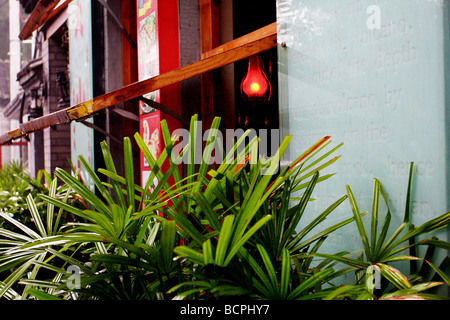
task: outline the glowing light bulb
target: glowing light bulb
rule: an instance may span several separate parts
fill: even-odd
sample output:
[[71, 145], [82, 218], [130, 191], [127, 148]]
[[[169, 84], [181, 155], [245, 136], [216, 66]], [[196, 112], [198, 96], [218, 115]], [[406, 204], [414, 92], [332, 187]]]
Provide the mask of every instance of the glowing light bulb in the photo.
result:
[[260, 55], [254, 55], [249, 58], [249, 65], [247, 73], [241, 83], [241, 94], [246, 101], [260, 101], [265, 103], [269, 101], [272, 91], [270, 83], [263, 69]]

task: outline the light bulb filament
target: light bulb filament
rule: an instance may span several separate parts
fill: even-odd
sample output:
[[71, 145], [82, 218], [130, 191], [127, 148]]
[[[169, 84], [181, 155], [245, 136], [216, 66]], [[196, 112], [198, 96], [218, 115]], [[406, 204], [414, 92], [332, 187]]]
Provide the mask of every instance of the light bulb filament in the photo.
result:
[[260, 87], [259, 83], [255, 82], [253, 82], [250, 87], [251, 91], [255, 92], [259, 92], [260, 88]]

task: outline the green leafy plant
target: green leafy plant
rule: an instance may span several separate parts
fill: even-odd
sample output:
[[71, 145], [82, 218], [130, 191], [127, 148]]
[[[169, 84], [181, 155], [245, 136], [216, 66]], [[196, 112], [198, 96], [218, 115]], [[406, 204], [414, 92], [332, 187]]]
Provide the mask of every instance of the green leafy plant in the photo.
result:
[[[185, 286], [187, 290], [178, 297], [202, 293], [208, 291], [216, 297], [231, 295], [246, 295], [254, 298], [273, 299], [295, 299], [303, 297], [315, 297], [309, 295], [311, 288], [322, 290], [318, 284], [330, 280], [340, 274], [329, 268], [324, 272], [310, 271], [309, 265], [311, 260], [296, 260], [293, 269], [291, 265], [295, 254], [307, 249], [314, 244], [312, 250], [317, 250], [331, 232], [351, 222], [353, 217], [306, 238], [308, 234], [324, 220], [338, 205], [345, 201], [346, 195], [338, 200], [301, 231], [295, 230], [310, 200], [314, 188], [317, 183], [329, 179], [332, 175], [320, 178], [318, 171], [335, 162], [339, 157], [328, 160], [327, 157], [338, 149], [340, 145], [323, 154], [320, 154], [329, 143], [328, 137], [313, 146], [287, 167], [269, 184], [264, 185], [260, 192], [265, 198], [256, 206], [252, 205], [256, 222], [248, 229], [252, 236], [244, 238], [246, 246], [234, 246], [233, 239], [239, 229], [235, 221], [241, 214], [240, 210], [248, 209], [243, 195], [253, 196], [258, 195], [250, 188], [254, 185], [258, 186], [260, 174], [252, 175], [256, 182], [244, 177], [235, 182], [223, 176], [222, 189], [215, 192], [230, 196], [229, 204], [233, 198], [244, 198], [243, 206], [229, 207], [233, 214], [226, 215], [222, 224], [216, 225], [218, 237], [210, 238], [204, 242], [175, 248], [175, 252], [195, 265], [202, 267], [201, 272], [194, 275], [197, 280], [177, 285], [176, 289]], [[244, 264], [251, 271], [246, 274], [239, 272]], [[208, 209], [206, 205], [202, 206], [202, 197], [199, 195], [197, 200], [201, 208]], [[234, 194], [232, 190], [239, 190], [239, 194]], [[266, 271], [261, 268], [262, 263], [265, 267]], [[278, 280], [276, 274], [282, 274]], [[299, 198], [297, 194], [304, 191]], [[320, 162], [327, 159], [324, 163]]]
[[[11, 163], [0, 170], [1, 181], [0, 202], [0, 234], [3, 239], [0, 240], [0, 279], [6, 279], [0, 285], [2, 295], [18, 298], [22, 296], [13, 290], [13, 286], [19, 288], [14, 282], [24, 274], [24, 270], [32, 268], [34, 260], [42, 262], [45, 256], [41, 249], [31, 250], [22, 250], [21, 246], [31, 241], [56, 234], [60, 232], [60, 227], [74, 218], [59, 210], [55, 210], [53, 206], [46, 203], [37, 197], [38, 194], [46, 194], [76, 206], [77, 200], [71, 189], [64, 185], [58, 187], [57, 180], [52, 178], [45, 170], [40, 170], [35, 178], [30, 177], [19, 163]], [[36, 276], [39, 267], [35, 267], [31, 272], [31, 278]]]
[[[24, 224], [7, 213], [0, 213], [0, 217], [16, 227], [17, 231], [12, 231], [4, 228], [0, 228], [0, 234], [3, 238], [0, 242], [0, 272], [4, 272], [8, 270], [14, 270], [5, 280], [0, 282], [0, 296], [6, 296], [12, 298], [20, 298], [25, 299], [27, 295], [28, 284], [24, 289], [22, 294], [17, 293], [13, 288], [17, 281], [31, 268], [31, 274], [27, 277], [30, 281], [35, 279], [42, 263], [50, 261], [48, 251], [38, 246], [27, 249], [26, 245], [52, 236], [60, 231], [62, 210], [58, 211], [57, 215], [54, 214], [54, 207], [51, 205], [47, 206], [47, 212], [43, 221], [42, 217], [31, 194], [27, 194], [26, 200], [33, 227]], [[55, 177], [50, 185], [49, 192], [49, 196], [56, 197], [57, 185], [57, 180]], [[67, 202], [71, 190], [67, 188], [63, 201]]]
[[[65, 224], [62, 233], [46, 233], [42, 229], [42, 236], [16, 243], [15, 247], [35, 253], [32, 259], [23, 259], [22, 269], [6, 280], [5, 292], [31, 264], [54, 271], [55, 275], [48, 280], [35, 278], [19, 280], [37, 298], [53, 294], [68, 298], [67, 292], [72, 292], [79, 299], [165, 299], [184, 296], [182, 289], [186, 283], [192, 282], [199, 268], [215, 269], [229, 275], [241, 262], [253, 263], [248, 252], [256, 253], [254, 245], [250, 240], [273, 216], [266, 212], [269, 200], [274, 206], [284, 191], [284, 207], [288, 206], [291, 194], [307, 187], [306, 179], [313, 177], [312, 185], [331, 177], [319, 178], [315, 172], [333, 163], [337, 158], [325, 160], [336, 148], [313, 161], [301, 171], [301, 167], [315, 155], [319, 155], [329, 142], [328, 138], [320, 141], [277, 176], [272, 175], [278, 170], [278, 162], [289, 141], [289, 136], [281, 143], [279, 151], [274, 157], [276, 163], [260, 159], [257, 153], [258, 137], [243, 147], [247, 133], [239, 139], [219, 166], [213, 167], [210, 163], [210, 158], [220, 120], [215, 118], [206, 143], [201, 164], [196, 167], [193, 160], [187, 167], [187, 178], [182, 178], [172, 152], [177, 137], [171, 137], [165, 121], [161, 123], [165, 147], [158, 159], [154, 159], [141, 137], [136, 133], [135, 138], [152, 169], [151, 174], [144, 188], [135, 183], [130, 139], [124, 138], [125, 177], [117, 175], [108, 146], [103, 142], [101, 146], [106, 168], [98, 171], [109, 178], [109, 182], [103, 181], [81, 156], [79, 160], [95, 184], [97, 194], [85, 186], [77, 177], [57, 168], [55, 175], [81, 197], [88, 206], [84, 209], [70, 204], [52, 195], [40, 194], [39, 198], [82, 221]], [[197, 290], [193, 290], [205, 297], [216, 292], [216, 298], [239, 291], [249, 293], [256, 274], [254, 269], [245, 279], [249, 280], [250, 287], [236, 281], [236, 277], [214, 281], [215, 274], [205, 273], [212, 285], [216, 282], [218, 290], [213, 289], [207, 293]], [[194, 138], [198, 129], [195, 116], [191, 122], [190, 140], [179, 155], [193, 157], [198, 143]], [[71, 275], [63, 268], [73, 264], [80, 269], [80, 287], [69, 288]], [[298, 236], [294, 242], [287, 241], [293, 251], [304, 247], [294, 248], [302, 238]], [[289, 192], [284, 190], [284, 184], [290, 179], [295, 179]], [[265, 257], [265, 250], [260, 244], [259, 249], [260, 259]], [[309, 190], [301, 205], [302, 211], [310, 195]], [[53, 261], [52, 265], [42, 260], [49, 255]], [[156, 177], [158, 183], [152, 191], [150, 186]], [[202, 286], [207, 282], [193, 281]], [[9, 251], [5, 259], [12, 259]], [[203, 263], [198, 264], [198, 253]], [[289, 232], [294, 233], [295, 228], [291, 226]], [[317, 236], [308, 243], [322, 238]], [[245, 159], [242, 163], [232, 159]], [[285, 258], [284, 267], [288, 264]]]
[[[4, 165], [0, 171], [0, 212], [6, 213], [11, 216], [16, 216], [17, 219], [26, 208], [26, 203], [25, 199], [27, 195], [31, 193], [34, 189], [26, 182], [20, 178], [26, 174], [20, 162], [12, 162], [12, 163]], [[14, 228], [14, 225], [9, 225], [4, 219], [0, 219], [0, 227], [6, 224], [10, 228]], [[22, 222], [27, 222], [25, 218]]]
[[[410, 224], [410, 202], [413, 171], [413, 163], [411, 163], [408, 184], [404, 217], [402, 224], [389, 236], [388, 235], [392, 216], [387, 197], [380, 181], [375, 178], [374, 182], [373, 197], [370, 226], [368, 231], [364, 226], [356, 200], [350, 187], [346, 186], [348, 196], [363, 246], [363, 255], [358, 259], [347, 256], [340, 256], [317, 253], [313, 255], [335, 260], [350, 266], [356, 271], [359, 276], [356, 282], [362, 283], [360, 287], [350, 286], [340, 289], [340, 293], [346, 292], [359, 299], [431, 299], [441, 299], [445, 297], [422, 292], [440, 285], [450, 285], [450, 279], [444, 271], [448, 258], [444, 259], [440, 269], [431, 262], [431, 255], [438, 247], [448, 251], [450, 247], [449, 242], [438, 240], [437, 238], [427, 239], [417, 241], [418, 237], [448, 226], [450, 222], [450, 212], [430, 220], [417, 227]], [[401, 261], [410, 261], [412, 274], [409, 278], [390, 264]], [[380, 214], [380, 201], [384, 201], [387, 211], [381, 229], [378, 234], [378, 224], [381, 219]], [[428, 250], [425, 258], [418, 257], [415, 250], [416, 246], [427, 246]], [[377, 289], [372, 285], [375, 271], [382, 276]], [[425, 281], [426, 273], [431, 269], [435, 272], [433, 281], [429, 282]], [[417, 261], [422, 261], [422, 267], [419, 273], [415, 265]], [[409, 254], [405, 254], [405, 250], [409, 250]]]
[[[0, 229], [0, 271], [10, 272], [0, 283], [0, 297], [11, 299], [122, 299], [126, 300], [193, 299], [204, 300], [237, 297], [244, 299], [394, 299], [415, 298], [436, 299], [441, 297], [424, 291], [449, 283], [445, 271], [446, 260], [438, 267], [431, 263], [430, 256], [439, 248], [448, 250], [448, 243], [437, 239], [417, 240], [421, 235], [449, 225], [449, 213], [417, 227], [410, 226], [408, 204], [403, 224], [388, 238], [391, 214], [381, 182], [375, 180], [369, 239], [362, 220], [367, 212], [360, 212], [349, 186], [346, 195], [338, 199], [303, 228], [298, 228], [300, 220], [306, 215], [317, 184], [327, 181], [333, 174], [320, 175], [321, 171], [334, 163], [340, 157], [331, 157], [343, 144], [331, 148], [329, 136], [320, 140], [285, 168], [278, 167], [291, 137], [286, 137], [273, 157], [266, 159], [258, 155], [259, 137], [249, 138], [249, 132], [244, 133], [218, 164], [212, 164], [212, 153], [219, 143], [219, 118], [214, 119], [204, 147], [200, 164], [196, 164], [196, 151], [202, 142], [195, 140], [200, 129], [195, 115], [191, 120], [189, 139], [179, 151], [177, 136], [171, 136], [166, 121], [160, 123], [165, 147], [156, 160], [138, 133], [134, 137], [151, 169], [150, 176], [143, 186], [134, 181], [133, 152], [130, 138], [124, 138], [124, 176], [118, 174], [109, 147], [103, 142], [101, 146], [105, 167], [95, 172], [83, 157], [78, 157], [96, 190], [86, 187], [75, 172], [69, 173], [60, 169], [55, 170], [55, 180], [45, 175], [49, 188], [42, 185], [39, 194], [26, 196], [31, 224], [27, 226], [8, 214], [3, 219], [18, 230]], [[362, 238], [363, 248], [361, 258], [354, 258], [346, 250], [333, 254], [323, 254], [320, 249], [330, 234], [354, 221]], [[323, 229], [322, 222], [348, 198], [354, 216]], [[335, 278], [350, 272], [356, 272], [355, 284], [341, 287], [334, 284]], [[397, 261], [411, 261], [412, 272], [409, 279], [390, 265]], [[384, 278], [381, 291], [373, 291], [364, 277], [369, 279], [377, 272]], [[387, 212], [380, 233], [378, 227], [381, 200], [387, 204]], [[423, 259], [418, 257], [414, 248], [423, 245], [429, 247]], [[183, 178], [180, 163], [181, 159], [188, 159]], [[348, 267], [335, 269], [337, 263], [344, 263]], [[41, 212], [36, 203], [45, 203]], [[411, 181], [407, 191], [409, 200]], [[76, 219], [63, 219], [69, 215]]]
[[[30, 194], [34, 201], [34, 205], [39, 212], [39, 216], [43, 217], [47, 211], [47, 203], [37, 197], [38, 194], [49, 194], [51, 185], [53, 180], [50, 174], [44, 170], [39, 170], [36, 177], [30, 177], [19, 162], [13, 162], [4, 166], [0, 172], [0, 211], [12, 217], [23, 224], [30, 226], [34, 226], [28, 205], [27, 198]], [[57, 186], [55, 192], [52, 196], [62, 200], [65, 197], [67, 186]], [[15, 225], [8, 222], [8, 220], [0, 219], [0, 226], [12, 231], [16, 230]], [[74, 193], [70, 193], [68, 199], [74, 206], [79, 200]], [[63, 215], [62, 220], [72, 220], [73, 217]]]

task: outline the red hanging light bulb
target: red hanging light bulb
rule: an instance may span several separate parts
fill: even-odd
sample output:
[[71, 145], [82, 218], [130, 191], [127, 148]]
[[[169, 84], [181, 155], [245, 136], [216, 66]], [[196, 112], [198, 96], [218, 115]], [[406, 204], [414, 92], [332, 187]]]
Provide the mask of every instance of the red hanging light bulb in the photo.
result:
[[260, 55], [254, 55], [249, 58], [249, 64], [247, 73], [243, 79], [240, 88], [241, 94], [244, 100], [251, 102], [268, 102], [271, 96], [272, 90], [271, 85], [265, 73]]

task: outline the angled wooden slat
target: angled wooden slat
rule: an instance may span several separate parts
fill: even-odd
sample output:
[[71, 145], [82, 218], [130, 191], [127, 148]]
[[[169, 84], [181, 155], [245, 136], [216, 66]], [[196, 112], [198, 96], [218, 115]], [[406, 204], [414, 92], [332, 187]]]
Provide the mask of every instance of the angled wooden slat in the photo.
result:
[[48, 11], [42, 16], [38, 26], [35, 26], [34, 31], [38, 28], [43, 25], [57, 15], [63, 10], [67, 7], [72, 0], [65, 0], [61, 5], [57, 6], [58, 5], [60, 1], [56, 1], [52, 9], [50, 6]]
[[271, 35], [244, 45], [193, 63], [146, 80], [140, 81], [103, 95], [73, 107], [67, 110], [70, 119], [74, 120], [88, 116], [109, 106], [115, 105], [142, 95], [182, 81], [237, 61], [267, 50], [276, 46], [276, 35]]
[[38, 27], [43, 25], [50, 17], [54, 15], [54, 11], [59, 2], [59, 0], [55, 1], [52, 1], [43, 13], [38, 23], [33, 29], [33, 31], [37, 29]]
[[31, 14], [28, 18], [26, 22], [19, 35], [19, 39], [23, 41], [29, 38], [34, 30], [35, 30], [45, 22], [48, 17], [59, 2], [59, 0], [40, 0], [36, 5]]
[[277, 23], [275, 22], [264, 27], [238, 38], [216, 47], [201, 54], [201, 60], [224, 52], [231, 49], [236, 48], [245, 44], [262, 38], [266, 36], [272, 35], [277, 33]]
[[273, 30], [269, 33], [265, 33], [259, 38], [252, 39], [252, 41], [234, 46], [230, 49], [215, 54], [193, 63], [151, 78], [131, 84], [82, 103], [44, 116], [22, 124], [19, 129], [12, 130], [5, 134], [0, 136], [0, 145], [24, 136], [30, 133], [50, 127], [59, 124], [68, 123], [73, 120], [80, 120], [91, 116], [99, 111], [115, 105], [141, 96], [145, 94], [188, 79], [249, 57], [277, 46], [277, 39], [276, 30]]

